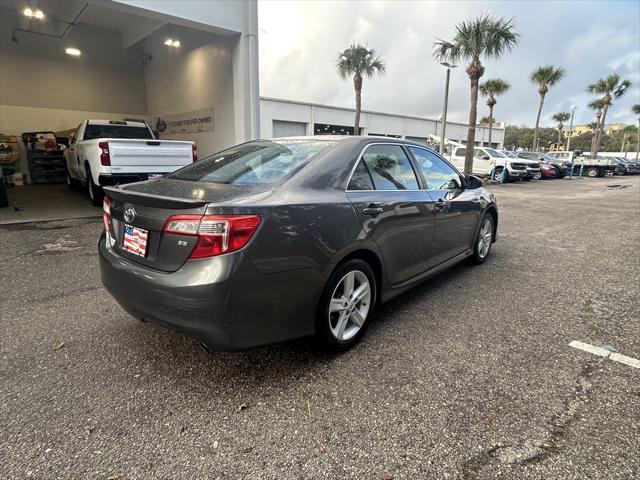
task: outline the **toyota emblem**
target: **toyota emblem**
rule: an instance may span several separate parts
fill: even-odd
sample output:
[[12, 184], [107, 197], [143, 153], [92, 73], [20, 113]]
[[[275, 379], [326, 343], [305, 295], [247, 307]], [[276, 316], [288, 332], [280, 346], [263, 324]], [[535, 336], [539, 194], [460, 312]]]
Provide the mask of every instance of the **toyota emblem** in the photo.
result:
[[130, 207], [125, 210], [124, 215], [124, 220], [129, 223], [133, 221], [135, 217], [136, 213], [135, 209], [132, 207]]

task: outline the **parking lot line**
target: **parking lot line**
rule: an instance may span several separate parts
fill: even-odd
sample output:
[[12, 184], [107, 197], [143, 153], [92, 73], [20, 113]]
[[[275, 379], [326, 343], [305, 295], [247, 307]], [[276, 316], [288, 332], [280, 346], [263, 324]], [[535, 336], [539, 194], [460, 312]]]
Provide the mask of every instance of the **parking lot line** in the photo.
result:
[[640, 369], [640, 360], [635, 358], [624, 355], [616, 352], [612, 352], [606, 349], [585, 343], [578, 341], [571, 341], [569, 346], [595, 355], [600, 356], [625, 365]]

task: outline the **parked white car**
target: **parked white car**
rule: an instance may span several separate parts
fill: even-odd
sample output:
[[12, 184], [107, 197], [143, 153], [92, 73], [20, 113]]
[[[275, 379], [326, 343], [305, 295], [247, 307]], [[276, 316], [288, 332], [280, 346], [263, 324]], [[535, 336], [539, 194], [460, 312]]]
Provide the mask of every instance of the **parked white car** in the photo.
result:
[[158, 140], [151, 129], [146, 123], [129, 121], [86, 120], [77, 127], [70, 140], [70, 145], [65, 151], [68, 187], [73, 189], [82, 184], [86, 185], [93, 205], [100, 205], [102, 201], [102, 186], [122, 184], [145, 180], [169, 173], [197, 160], [197, 154], [195, 144], [189, 141]]
[[501, 150], [500, 152], [506, 157], [510, 159], [516, 159], [517, 163], [521, 162], [525, 164], [527, 172], [526, 176], [522, 177], [522, 180], [529, 181], [533, 179], [537, 180], [541, 178], [540, 164], [538, 161], [521, 158], [513, 151]]
[[[506, 166], [509, 177], [509, 181], [527, 177], [527, 168], [524, 162], [519, 159], [508, 158], [497, 150], [486, 147], [474, 147], [474, 156], [472, 174], [479, 176], [491, 176], [495, 171], [495, 178], [501, 175]], [[464, 172], [464, 166], [466, 150], [465, 146], [455, 147], [451, 156], [451, 161], [455, 167]]]

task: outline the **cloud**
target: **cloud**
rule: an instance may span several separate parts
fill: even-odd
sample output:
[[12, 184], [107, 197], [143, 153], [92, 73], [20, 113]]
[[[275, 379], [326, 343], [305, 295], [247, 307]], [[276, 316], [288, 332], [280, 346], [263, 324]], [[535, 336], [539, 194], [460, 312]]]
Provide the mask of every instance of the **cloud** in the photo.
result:
[[[265, 0], [259, 2], [261, 95], [354, 107], [353, 82], [340, 79], [334, 70], [338, 53], [353, 42], [359, 42], [377, 50], [387, 63], [387, 74], [363, 80], [363, 109], [437, 117], [441, 113], [445, 71], [432, 57], [433, 41], [437, 38], [451, 39], [456, 23], [489, 10], [497, 16], [513, 17], [521, 39], [519, 46], [498, 61], [485, 61], [486, 70], [484, 78], [503, 78], [513, 85], [511, 90], [498, 100], [495, 113], [497, 119], [515, 124], [534, 124], [538, 102], [536, 87], [529, 82], [529, 74], [539, 65], [553, 64], [565, 67], [568, 75], [548, 93], [541, 123], [551, 125], [552, 113], [568, 110], [573, 103], [577, 106], [576, 123], [589, 123], [593, 114], [585, 106], [592, 98], [586, 91], [586, 85], [614, 71], [633, 82], [634, 86], [612, 109], [612, 117], [620, 121], [635, 122], [630, 110], [632, 104], [639, 103], [640, 65], [640, 31], [637, 2], [552, 2], [520, 1], [478, 2], [470, 1], [442, 2], [387, 1], [281, 1]], [[468, 118], [469, 82], [462, 65], [452, 72], [449, 108], [449, 119], [465, 122]], [[479, 116], [486, 114], [483, 97], [479, 101]]]

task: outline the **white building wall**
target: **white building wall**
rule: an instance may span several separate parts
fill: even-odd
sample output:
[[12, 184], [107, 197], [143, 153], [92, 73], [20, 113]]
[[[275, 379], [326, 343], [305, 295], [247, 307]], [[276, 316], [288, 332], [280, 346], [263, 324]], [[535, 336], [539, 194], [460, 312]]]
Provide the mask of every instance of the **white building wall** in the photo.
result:
[[[307, 135], [313, 135], [313, 123], [323, 124], [353, 126], [355, 111], [351, 109], [301, 102], [262, 97], [260, 101], [261, 117], [261, 138], [273, 138], [273, 120], [301, 122], [307, 123]], [[440, 136], [442, 124], [439, 120], [419, 117], [376, 112], [362, 111], [360, 124], [363, 135], [374, 134], [426, 139], [428, 135]], [[467, 125], [455, 122], [447, 122], [446, 131], [446, 138], [460, 143], [466, 143]], [[503, 125], [493, 127], [492, 141], [502, 147], [505, 129]], [[476, 142], [488, 142], [488, 128], [481, 126], [476, 126]]]

